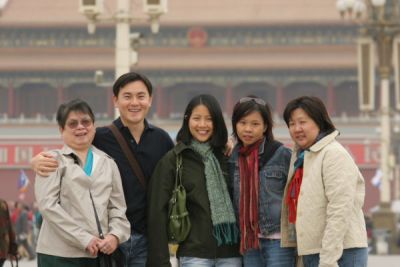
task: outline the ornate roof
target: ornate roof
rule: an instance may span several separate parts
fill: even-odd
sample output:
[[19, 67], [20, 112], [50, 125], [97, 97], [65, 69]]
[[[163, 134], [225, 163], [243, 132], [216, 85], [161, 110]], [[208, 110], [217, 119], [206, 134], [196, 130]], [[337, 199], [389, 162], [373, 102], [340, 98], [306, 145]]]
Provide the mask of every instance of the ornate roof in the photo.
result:
[[[194, 25], [255, 24], [298, 23], [325, 23], [340, 22], [340, 18], [335, 6], [336, 0], [304, 0], [300, 1], [286, 0], [207, 0], [168, 0], [168, 13], [161, 17], [162, 25]], [[78, 11], [78, 0], [36, 0], [32, 1], [22, 0], [8, 0], [0, 19], [0, 25], [23, 25], [38, 26], [43, 25], [52, 26], [86, 24], [85, 18]], [[131, 2], [132, 12], [135, 18], [142, 19], [134, 23], [145, 24], [146, 16], [142, 11], [142, 0], [135, 0]], [[110, 15], [115, 9], [117, 0], [104, 0], [106, 9]]]

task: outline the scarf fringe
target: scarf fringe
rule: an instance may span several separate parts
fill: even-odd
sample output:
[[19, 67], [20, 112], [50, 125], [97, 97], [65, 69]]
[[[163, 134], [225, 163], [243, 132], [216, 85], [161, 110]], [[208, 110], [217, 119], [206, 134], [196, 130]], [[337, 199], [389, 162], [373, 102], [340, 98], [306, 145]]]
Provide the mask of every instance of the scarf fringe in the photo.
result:
[[255, 249], [255, 250], [259, 249], [259, 244], [258, 231], [255, 233], [254, 229], [251, 229], [251, 227], [245, 227], [244, 234], [241, 235], [245, 237], [241, 239], [240, 244], [240, 252], [243, 256], [245, 252], [250, 249]]
[[221, 224], [218, 224], [213, 226], [213, 234], [217, 241], [217, 245], [219, 246], [224, 245], [231, 245], [235, 244], [239, 242], [239, 231], [237, 226], [236, 223], [225, 223]]

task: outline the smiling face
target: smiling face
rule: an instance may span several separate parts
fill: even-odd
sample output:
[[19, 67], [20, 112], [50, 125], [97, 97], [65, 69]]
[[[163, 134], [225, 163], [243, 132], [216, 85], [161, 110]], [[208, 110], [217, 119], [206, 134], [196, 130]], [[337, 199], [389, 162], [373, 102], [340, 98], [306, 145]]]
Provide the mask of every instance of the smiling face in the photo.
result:
[[203, 105], [197, 105], [193, 110], [189, 119], [189, 129], [191, 134], [193, 138], [199, 142], [207, 142], [211, 137], [213, 133], [213, 121], [209, 111], [207, 107]]
[[314, 144], [319, 133], [320, 129], [313, 119], [311, 119], [305, 111], [300, 108], [296, 108], [291, 114], [288, 125], [289, 127], [289, 132], [292, 139], [300, 148], [304, 149], [308, 148]]
[[127, 84], [120, 90], [117, 97], [114, 96], [114, 103], [115, 107], [119, 109], [121, 119], [125, 126], [134, 125], [143, 123], [146, 116], [151, 106], [152, 98], [149, 94], [148, 90], [145, 85], [142, 81], [138, 80]]
[[238, 138], [242, 142], [243, 146], [247, 146], [251, 145], [255, 143], [264, 137], [264, 133], [267, 127], [264, 122], [260, 112], [254, 111], [249, 114], [241, 118], [235, 125]]
[[84, 150], [91, 146], [95, 133], [95, 128], [92, 120], [89, 115], [84, 113], [80, 112], [71, 111], [68, 115], [66, 122], [63, 128], [60, 128], [60, 130], [64, 143], [73, 149], [77, 151]]

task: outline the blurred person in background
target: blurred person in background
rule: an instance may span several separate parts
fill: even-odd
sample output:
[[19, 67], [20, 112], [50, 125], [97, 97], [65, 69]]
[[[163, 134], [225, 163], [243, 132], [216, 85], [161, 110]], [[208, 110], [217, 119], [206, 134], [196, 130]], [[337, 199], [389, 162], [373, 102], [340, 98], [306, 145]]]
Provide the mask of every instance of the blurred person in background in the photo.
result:
[[32, 236], [32, 224], [29, 217], [30, 217], [30, 210], [28, 206], [26, 205], [22, 205], [22, 210], [21, 210], [16, 222], [15, 226], [15, 230], [17, 238], [17, 242], [23, 251], [23, 254], [21, 251], [21, 255], [24, 255], [25, 253], [28, 258], [28, 260], [32, 260], [35, 259], [35, 253], [32, 247], [31, 240]]
[[[39, 235], [37, 247], [39, 267], [53, 267], [74, 266], [97, 267], [99, 263], [97, 259], [98, 252], [109, 254], [113, 253], [120, 243], [124, 242], [129, 238], [130, 226], [125, 214], [126, 208], [121, 179], [117, 166], [113, 159], [91, 144], [95, 134], [94, 115], [89, 105], [84, 101], [77, 99], [60, 106], [56, 117], [64, 144], [62, 148], [50, 152], [58, 162], [58, 168], [47, 177], [36, 175], [35, 182], [35, 194], [39, 208], [44, 220]], [[99, 238], [99, 226], [104, 234], [104, 239]], [[98, 217], [100, 226], [97, 225], [96, 212]]]
[[17, 256], [17, 246], [15, 238], [15, 235], [10, 217], [7, 201], [0, 199], [0, 267], [2, 267], [4, 263], [7, 259], [14, 260]]
[[11, 220], [14, 226], [15, 224], [16, 226], [16, 223], [18, 219], [23, 207], [22, 203], [18, 202], [17, 200], [16, 202], [14, 202], [13, 210], [11, 212]]
[[32, 226], [33, 230], [32, 235], [32, 244], [35, 250], [36, 250], [37, 241], [39, 233], [43, 220], [40, 212], [38, 208], [38, 205], [36, 201], [34, 201], [32, 211], [33, 218], [32, 219]]
[[240, 99], [234, 107], [232, 118], [233, 135], [238, 141], [229, 160], [230, 166], [230, 185], [233, 189], [233, 201], [237, 218], [240, 226], [241, 238], [240, 250], [242, 254], [245, 267], [294, 267], [296, 262], [295, 248], [281, 248], [281, 235], [280, 231], [281, 209], [284, 189], [286, 184], [291, 152], [281, 143], [275, 140], [272, 132], [273, 122], [270, 107], [264, 100], [254, 96], [248, 96]]
[[365, 186], [364, 179], [353, 159], [348, 152], [336, 139], [339, 134], [332, 122], [322, 101], [316, 97], [303, 96], [289, 102], [284, 111], [284, 119], [289, 129], [290, 136], [294, 142], [294, 148], [291, 159], [288, 180], [285, 190], [282, 212], [281, 229], [283, 246], [296, 246], [298, 254], [302, 256], [305, 267], [367, 267], [367, 239], [366, 226], [362, 209], [365, 195]]

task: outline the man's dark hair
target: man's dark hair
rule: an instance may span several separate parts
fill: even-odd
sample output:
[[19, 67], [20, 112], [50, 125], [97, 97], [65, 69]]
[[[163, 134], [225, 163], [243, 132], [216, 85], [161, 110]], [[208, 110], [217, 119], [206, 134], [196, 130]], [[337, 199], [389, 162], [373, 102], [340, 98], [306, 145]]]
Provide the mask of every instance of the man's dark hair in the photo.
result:
[[120, 90], [128, 84], [137, 81], [142, 81], [145, 85], [150, 96], [152, 96], [153, 87], [150, 81], [147, 77], [142, 74], [141, 74], [134, 72], [130, 72], [122, 75], [114, 82], [113, 87], [113, 93], [115, 97], [118, 97]]

